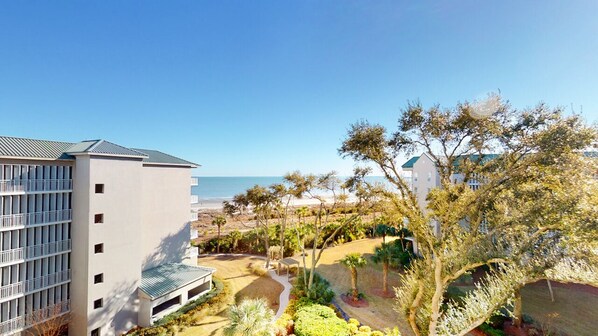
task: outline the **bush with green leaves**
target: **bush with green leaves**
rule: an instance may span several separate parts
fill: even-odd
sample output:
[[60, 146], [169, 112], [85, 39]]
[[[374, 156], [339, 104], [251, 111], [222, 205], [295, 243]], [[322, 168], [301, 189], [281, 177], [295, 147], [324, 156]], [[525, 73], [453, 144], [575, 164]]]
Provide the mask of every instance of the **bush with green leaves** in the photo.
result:
[[[298, 298], [306, 297], [312, 302], [320, 304], [325, 305], [329, 304], [332, 300], [334, 296], [334, 292], [330, 287], [330, 283], [319, 275], [318, 273], [314, 273], [314, 278], [312, 286], [310, 290], [306, 291], [304, 279], [304, 273], [301, 269], [296, 279], [293, 287], [290, 293], [294, 295]], [[309, 277], [310, 272], [305, 272], [305, 277]]]
[[333, 309], [329, 307], [317, 304], [305, 306], [297, 310], [295, 317], [294, 331], [297, 336], [349, 336], [350, 334], [347, 322], [337, 317]]
[[224, 330], [224, 335], [229, 336], [270, 336], [274, 334], [276, 328], [273, 322], [274, 313], [268, 306], [266, 300], [262, 298], [263, 299], [257, 299], [243, 300], [240, 304], [231, 306], [228, 315], [230, 323]]

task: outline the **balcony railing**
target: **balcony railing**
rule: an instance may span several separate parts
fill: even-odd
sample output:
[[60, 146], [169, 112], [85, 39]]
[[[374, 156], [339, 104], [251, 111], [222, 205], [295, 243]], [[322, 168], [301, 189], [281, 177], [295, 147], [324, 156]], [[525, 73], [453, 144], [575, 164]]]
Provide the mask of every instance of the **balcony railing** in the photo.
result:
[[189, 220], [193, 221], [197, 221], [198, 219], [198, 213], [196, 212], [191, 212], [191, 219]]
[[72, 211], [67, 209], [68, 210], [59, 210], [39, 212], [27, 214], [16, 214], [0, 216], [0, 229], [7, 229], [18, 228], [30, 225], [34, 225], [48, 223], [64, 221], [68, 221], [72, 219]]
[[0, 287], [0, 299], [4, 299], [5, 298], [10, 297], [24, 293], [23, 288], [23, 282], [19, 282], [17, 283], [11, 284]]
[[24, 249], [22, 248], [16, 248], [18, 249], [13, 249], [4, 251], [0, 251], [0, 264], [9, 263], [14, 261], [23, 260], [24, 258]]
[[199, 201], [198, 195], [191, 195], [190, 198], [190, 203], [193, 204], [197, 204]]
[[57, 253], [65, 252], [71, 249], [71, 239], [37, 245], [25, 247], [25, 255], [26, 259], [39, 257], [46, 255]]
[[190, 239], [194, 239], [198, 238], [199, 235], [198, 230], [194, 229], [191, 229], [190, 232]]
[[45, 276], [36, 278], [29, 280], [24, 281], [24, 291], [29, 292], [53, 286], [53, 285], [70, 280], [71, 278], [71, 270], [66, 270], [64, 271], [56, 272]]
[[196, 177], [191, 177], [191, 186], [198, 186], [198, 178]]
[[35, 311], [24, 316], [20, 316], [1, 323], [0, 324], [0, 335], [10, 335], [31, 326], [45, 321], [51, 318], [61, 315], [70, 311], [70, 300], [65, 300], [44, 308]]
[[26, 221], [26, 215], [24, 214], [14, 214], [10, 215], [6, 215], [0, 216], [0, 229], [9, 228], [23, 227], [25, 225]]
[[51, 191], [72, 190], [72, 179], [35, 179], [33, 180], [0, 180], [0, 193], [21, 192], [30, 192]]

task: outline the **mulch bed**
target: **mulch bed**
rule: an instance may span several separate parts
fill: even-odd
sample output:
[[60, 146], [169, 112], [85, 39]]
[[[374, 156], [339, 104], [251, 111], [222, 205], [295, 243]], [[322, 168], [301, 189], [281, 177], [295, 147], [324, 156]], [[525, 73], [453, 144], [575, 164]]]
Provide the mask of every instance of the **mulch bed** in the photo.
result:
[[359, 300], [355, 301], [352, 296], [344, 294], [341, 294], [341, 299], [347, 304], [353, 307], [361, 308], [366, 307], [370, 306], [369, 305], [368, 301], [364, 298], [360, 298]]

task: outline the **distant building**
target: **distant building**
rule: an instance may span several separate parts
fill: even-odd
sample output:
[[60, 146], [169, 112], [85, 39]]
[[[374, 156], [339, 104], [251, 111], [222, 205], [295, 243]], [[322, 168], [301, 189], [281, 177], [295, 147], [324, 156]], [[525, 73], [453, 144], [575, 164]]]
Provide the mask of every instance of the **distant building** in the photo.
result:
[[148, 326], [156, 319], [182, 306], [186, 301], [210, 290], [213, 269], [196, 266], [197, 249], [190, 247], [192, 233], [190, 228], [191, 208], [190, 186], [198, 182], [190, 177], [195, 164], [155, 150], [127, 148], [104, 140], [95, 140], [71, 143], [0, 136], [0, 335], [18, 335], [38, 320], [32, 321], [31, 316], [46, 316], [70, 312], [69, 335], [82, 336], [118, 335], [137, 325]]

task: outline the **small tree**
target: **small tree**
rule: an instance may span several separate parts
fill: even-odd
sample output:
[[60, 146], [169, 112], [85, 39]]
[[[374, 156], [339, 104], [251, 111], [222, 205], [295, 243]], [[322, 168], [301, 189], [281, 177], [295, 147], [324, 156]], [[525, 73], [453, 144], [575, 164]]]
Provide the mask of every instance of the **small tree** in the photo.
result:
[[221, 227], [225, 225], [227, 222], [226, 218], [224, 216], [220, 215], [217, 215], [212, 221], [212, 225], [216, 225], [218, 229], [217, 239], [218, 243], [217, 244], [217, 253], [220, 253], [221, 233]]
[[377, 224], [375, 228], [375, 234], [379, 236], [382, 236], [383, 240], [383, 243], [386, 243], [385, 238], [386, 240], [386, 236], [390, 235], [394, 235], [396, 232], [395, 228], [392, 227], [385, 224]]
[[359, 298], [359, 292], [357, 286], [357, 268], [363, 267], [367, 264], [366, 259], [362, 257], [359, 253], [350, 253], [340, 260], [342, 264], [349, 268], [351, 274], [352, 290], [352, 296], [354, 301], [357, 301]]
[[64, 313], [63, 304], [57, 304], [48, 308], [32, 311], [26, 315], [26, 322], [32, 326], [24, 333], [28, 336], [36, 336], [40, 335], [47, 336], [60, 336], [66, 334], [68, 324], [70, 321], [70, 313]]
[[236, 251], [239, 242], [242, 238], [242, 234], [240, 231], [236, 230], [233, 231], [228, 234], [231, 240], [232, 250], [233, 252]]
[[231, 306], [228, 313], [230, 323], [224, 330], [224, 336], [269, 336], [274, 335], [275, 329], [273, 322], [274, 314], [272, 310], [267, 305], [266, 299], [260, 298], [262, 299], [244, 300], [238, 305]]
[[372, 261], [377, 264], [382, 262], [383, 270], [383, 289], [384, 293], [388, 293], [388, 271], [390, 266], [398, 264], [399, 260], [399, 256], [402, 251], [399, 250], [395, 244], [382, 243], [380, 246], [375, 247], [374, 255], [372, 257]]

